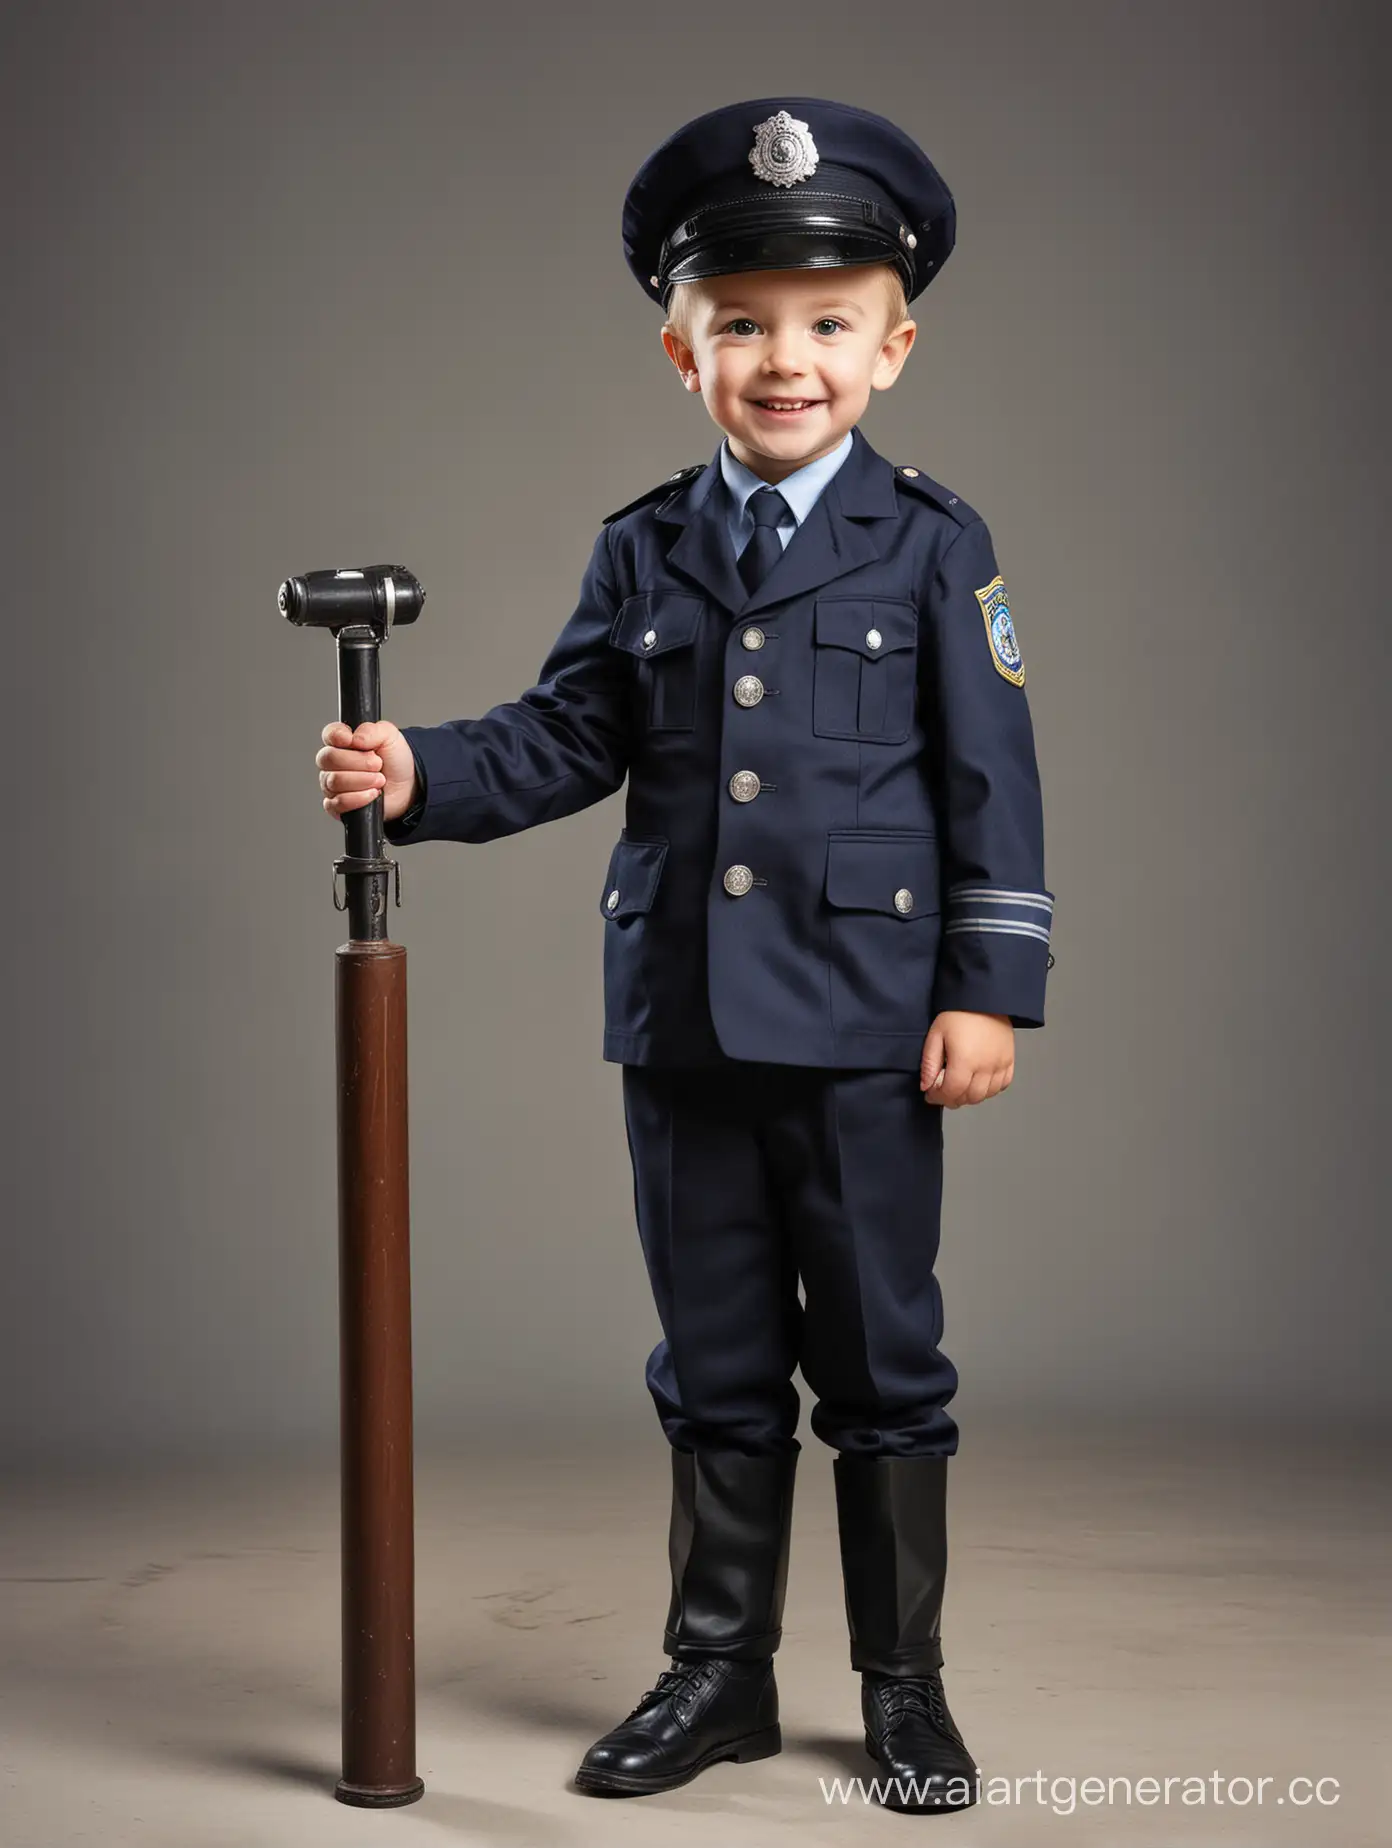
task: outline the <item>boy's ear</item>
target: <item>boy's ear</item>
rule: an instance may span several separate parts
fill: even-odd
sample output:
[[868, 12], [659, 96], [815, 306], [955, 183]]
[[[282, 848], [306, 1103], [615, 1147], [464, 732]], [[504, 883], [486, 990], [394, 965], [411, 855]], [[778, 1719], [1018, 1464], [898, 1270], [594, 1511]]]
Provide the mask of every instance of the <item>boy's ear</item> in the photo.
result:
[[668, 322], [663, 327], [661, 333], [662, 344], [670, 359], [681, 375], [684, 383], [689, 390], [699, 389], [699, 378], [693, 350]]
[[905, 319], [888, 333], [881, 347], [872, 376], [872, 386], [876, 389], [886, 389], [894, 383], [914, 343], [917, 331], [916, 324], [912, 319]]

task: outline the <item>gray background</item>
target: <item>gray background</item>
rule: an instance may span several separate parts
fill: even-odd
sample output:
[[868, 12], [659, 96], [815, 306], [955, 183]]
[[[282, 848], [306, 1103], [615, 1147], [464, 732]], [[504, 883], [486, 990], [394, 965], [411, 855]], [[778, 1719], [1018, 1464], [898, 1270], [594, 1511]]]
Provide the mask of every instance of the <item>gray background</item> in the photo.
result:
[[[924, 143], [957, 193], [961, 242], [944, 278], [914, 304], [920, 340], [896, 389], [874, 400], [864, 427], [882, 453], [946, 479], [990, 520], [1029, 670], [1057, 907], [1047, 1029], [1022, 1036], [1011, 1093], [950, 1117], [943, 1278], [965, 1444], [975, 1414], [1259, 1422], [1298, 1448], [1388, 1412], [1386, 1114], [1385, 459], [1383, 51], [1378, 7], [1192, 3], [739, 7], [238, 4], [10, 7], [3, 20], [5, 480], [12, 741], [5, 1285], [0, 1292], [0, 1450], [11, 1462], [335, 1447], [338, 1441], [332, 955], [347, 929], [328, 901], [342, 830], [322, 813], [311, 757], [336, 707], [331, 643], [280, 621], [273, 593], [288, 572], [391, 557], [421, 574], [430, 604], [384, 651], [385, 714], [404, 724], [479, 712], [527, 687], [569, 612], [601, 516], [719, 442], [701, 403], [684, 396], [618, 245], [622, 192], [649, 149], [690, 116], [744, 96], [826, 94], [890, 115]], [[410, 949], [416, 1393], [421, 1440], [602, 1443], [656, 1428], [641, 1365], [658, 1332], [634, 1227], [616, 1067], [601, 1062], [600, 888], [623, 797], [491, 846], [402, 849], [405, 902], [390, 928]]]

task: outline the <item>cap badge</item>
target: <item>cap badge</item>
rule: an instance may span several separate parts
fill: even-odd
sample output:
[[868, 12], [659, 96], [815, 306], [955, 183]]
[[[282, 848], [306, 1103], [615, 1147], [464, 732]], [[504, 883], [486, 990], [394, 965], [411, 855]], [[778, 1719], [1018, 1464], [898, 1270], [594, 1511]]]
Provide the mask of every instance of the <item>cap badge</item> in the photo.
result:
[[807, 123], [794, 119], [786, 110], [780, 110], [755, 127], [755, 146], [747, 156], [756, 176], [776, 186], [788, 187], [811, 176], [816, 171], [819, 155]]

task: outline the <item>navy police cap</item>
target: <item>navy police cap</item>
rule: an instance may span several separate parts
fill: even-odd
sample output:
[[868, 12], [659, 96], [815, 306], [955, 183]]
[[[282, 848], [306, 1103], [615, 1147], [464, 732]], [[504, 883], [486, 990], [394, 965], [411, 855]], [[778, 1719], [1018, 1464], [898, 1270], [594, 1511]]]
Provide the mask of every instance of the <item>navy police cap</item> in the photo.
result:
[[647, 294], [666, 310], [676, 282], [747, 270], [894, 262], [910, 300], [935, 278], [954, 246], [956, 208], [945, 182], [913, 139], [885, 118], [845, 104], [805, 97], [774, 97], [733, 104], [698, 117], [669, 137], [645, 162], [629, 186], [623, 209], [622, 231], [625, 259]]

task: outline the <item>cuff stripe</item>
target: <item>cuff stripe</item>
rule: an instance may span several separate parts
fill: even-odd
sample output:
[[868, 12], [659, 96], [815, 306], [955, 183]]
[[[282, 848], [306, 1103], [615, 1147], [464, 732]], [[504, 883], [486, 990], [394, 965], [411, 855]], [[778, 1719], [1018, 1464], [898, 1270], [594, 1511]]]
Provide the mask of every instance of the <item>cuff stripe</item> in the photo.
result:
[[967, 899], [973, 899], [981, 902], [1021, 904], [1052, 913], [1054, 902], [1050, 894], [1016, 890], [1008, 888], [965, 884], [949, 886], [947, 895], [950, 904]]
[[973, 917], [955, 919], [944, 926], [943, 935], [971, 930], [1028, 936], [1047, 945], [1050, 939], [1049, 930], [1044, 926], [1019, 920], [1011, 921]]

